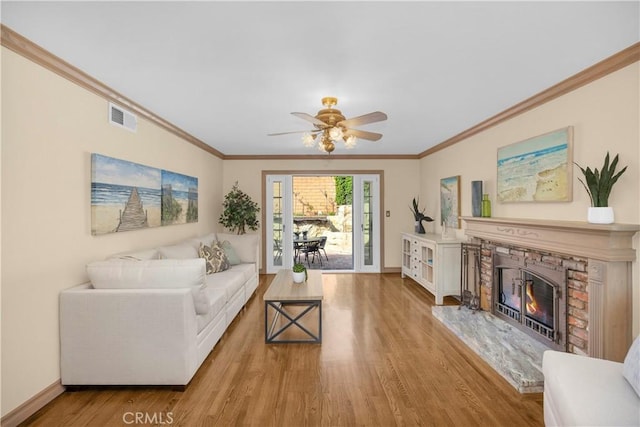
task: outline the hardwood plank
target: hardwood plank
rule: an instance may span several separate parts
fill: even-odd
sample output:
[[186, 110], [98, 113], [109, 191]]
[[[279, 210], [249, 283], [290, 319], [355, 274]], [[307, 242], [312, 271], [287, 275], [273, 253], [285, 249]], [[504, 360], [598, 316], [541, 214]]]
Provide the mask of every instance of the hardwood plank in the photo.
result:
[[[446, 426], [543, 426], [542, 394], [521, 395], [488, 365], [430, 314], [435, 299], [413, 281], [391, 274], [324, 274], [323, 344], [264, 344], [263, 294], [274, 276], [261, 276], [257, 295], [251, 299], [207, 358], [185, 391], [179, 392], [157, 387], [104, 387], [64, 393], [25, 422], [24, 426], [49, 426], [124, 425], [124, 413], [138, 412], [172, 419], [171, 425], [188, 426], [249, 425], [254, 426], [355, 426], [423, 425]], [[454, 300], [445, 297], [445, 304], [455, 304]]]

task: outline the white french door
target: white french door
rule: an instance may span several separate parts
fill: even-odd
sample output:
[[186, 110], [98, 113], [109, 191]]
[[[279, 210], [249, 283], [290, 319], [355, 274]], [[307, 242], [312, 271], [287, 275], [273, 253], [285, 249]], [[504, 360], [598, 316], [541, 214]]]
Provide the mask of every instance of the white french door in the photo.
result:
[[[381, 248], [380, 239], [380, 175], [366, 175], [350, 174], [353, 178], [352, 240], [353, 256], [353, 271], [360, 272], [380, 272], [380, 252]], [[293, 261], [293, 175], [267, 175], [265, 184], [266, 192], [265, 220], [266, 234], [265, 242], [266, 258], [266, 269], [268, 274], [272, 274], [283, 268], [292, 268]]]
[[274, 273], [283, 268], [291, 268], [293, 264], [293, 231], [292, 186], [292, 175], [268, 175], [266, 178], [266, 238], [265, 242], [267, 274]]
[[380, 216], [379, 175], [353, 175], [353, 224], [354, 270], [358, 272], [380, 272], [380, 227], [379, 220]]

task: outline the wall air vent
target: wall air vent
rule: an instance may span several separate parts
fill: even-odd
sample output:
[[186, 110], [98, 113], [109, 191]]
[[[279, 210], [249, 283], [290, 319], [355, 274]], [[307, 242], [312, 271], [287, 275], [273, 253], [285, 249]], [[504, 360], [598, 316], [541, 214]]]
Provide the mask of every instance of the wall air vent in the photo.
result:
[[109, 122], [117, 126], [122, 127], [131, 131], [135, 132], [137, 128], [137, 117], [133, 114], [112, 103], [109, 103]]

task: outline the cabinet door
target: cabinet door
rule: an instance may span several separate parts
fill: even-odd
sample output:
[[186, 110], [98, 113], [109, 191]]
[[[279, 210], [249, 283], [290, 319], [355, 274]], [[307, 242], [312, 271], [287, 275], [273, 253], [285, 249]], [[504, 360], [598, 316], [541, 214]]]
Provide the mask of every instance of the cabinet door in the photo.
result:
[[421, 242], [419, 246], [419, 269], [420, 267], [419, 275], [422, 282], [430, 291], [436, 290], [434, 285], [435, 279], [434, 265], [435, 259], [435, 246], [425, 242]]
[[403, 278], [407, 275], [411, 275], [411, 259], [412, 255], [411, 250], [411, 239], [403, 236], [402, 241], [402, 269], [401, 273]]

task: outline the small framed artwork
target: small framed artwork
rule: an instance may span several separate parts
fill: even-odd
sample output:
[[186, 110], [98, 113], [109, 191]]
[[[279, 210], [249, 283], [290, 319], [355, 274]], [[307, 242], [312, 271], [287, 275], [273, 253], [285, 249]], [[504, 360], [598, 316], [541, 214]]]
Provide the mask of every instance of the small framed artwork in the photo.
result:
[[502, 203], [517, 202], [563, 202], [572, 200], [572, 149], [573, 127], [566, 127], [538, 136], [500, 148], [497, 153], [497, 200]]
[[441, 179], [440, 186], [440, 199], [441, 221], [448, 228], [453, 228], [458, 229], [461, 227], [460, 222], [460, 175]]

